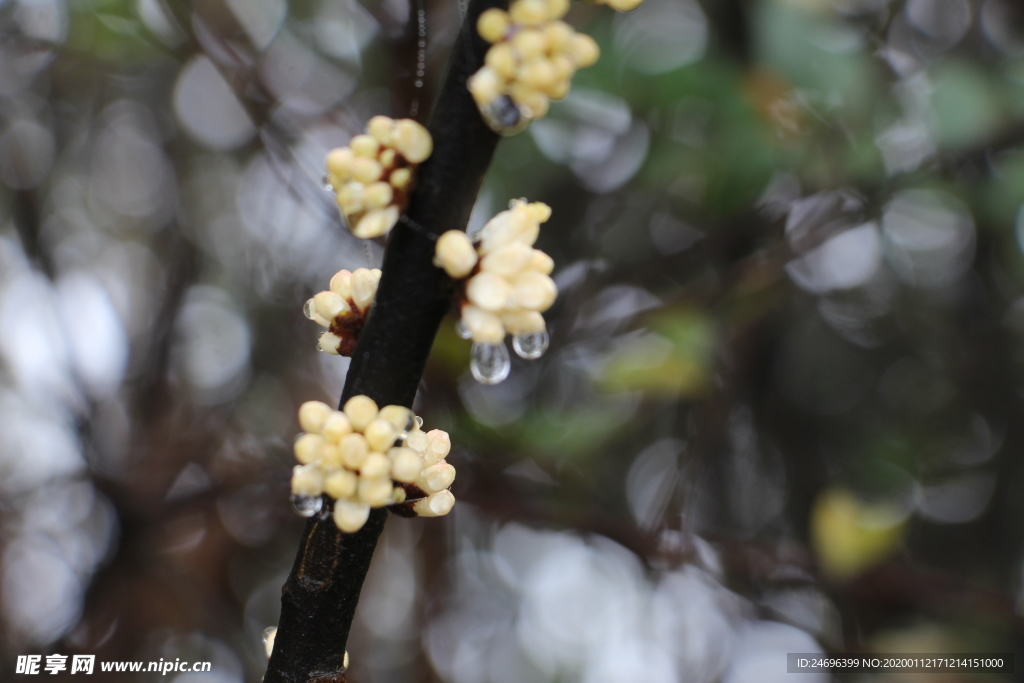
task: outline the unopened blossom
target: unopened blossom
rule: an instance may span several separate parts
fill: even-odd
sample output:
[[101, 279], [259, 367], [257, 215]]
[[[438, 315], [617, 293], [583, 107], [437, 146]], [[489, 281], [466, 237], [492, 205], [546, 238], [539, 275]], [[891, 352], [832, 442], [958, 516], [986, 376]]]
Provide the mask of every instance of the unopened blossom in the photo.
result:
[[354, 271], [342, 270], [335, 274], [330, 281], [329, 290], [320, 292], [305, 302], [303, 310], [305, 316], [328, 330], [319, 337], [318, 346], [322, 351], [334, 355], [351, 356], [374, 300], [381, 275], [380, 269], [359, 268]]
[[403, 515], [438, 516], [448, 513], [455, 500], [448, 490], [455, 477], [455, 468], [444, 460], [452, 448], [448, 434], [440, 430], [421, 431], [421, 421], [406, 407], [391, 405], [380, 408], [368, 396], [355, 396], [348, 400], [340, 412], [319, 401], [306, 402], [299, 408], [299, 422], [303, 432], [295, 441], [294, 452], [299, 465], [293, 469], [292, 484], [293, 503], [301, 515], [310, 516], [324, 511], [321, 495], [332, 500], [330, 511], [338, 528], [347, 533], [358, 531], [365, 523], [372, 508], [388, 507]]

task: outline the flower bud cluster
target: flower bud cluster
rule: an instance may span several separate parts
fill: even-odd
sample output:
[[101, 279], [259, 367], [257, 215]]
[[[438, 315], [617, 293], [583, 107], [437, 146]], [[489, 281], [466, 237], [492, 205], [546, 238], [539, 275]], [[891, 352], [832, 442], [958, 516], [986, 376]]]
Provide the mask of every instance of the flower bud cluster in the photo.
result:
[[379, 269], [358, 268], [353, 272], [341, 270], [332, 277], [328, 291], [320, 292], [305, 302], [303, 310], [305, 316], [328, 330], [321, 335], [318, 342], [319, 349], [333, 355], [351, 356], [376, 294], [381, 273]]
[[492, 44], [485, 57], [485, 65], [469, 79], [467, 85], [488, 125], [497, 132], [507, 134], [517, 132], [531, 120], [541, 118], [547, 113], [550, 100], [560, 100], [568, 94], [574, 71], [595, 64], [599, 55], [599, 48], [593, 39], [576, 31], [561, 19], [569, 9], [570, 0], [514, 0], [508, 12], [495, 8], [484, 11], [478, 20], [477, 29], [480, 36]]
[[444, 460], [451, 446], [448, 434], [442, 430], [421, 431], [422, 421], [407, 408], [393, 405], [380, 408], [367, 396], [355, 396], [346, 403], [342, 411], [333, 410], [324, 403], [313, 401], [304, 403], [299, 409], [299, 421], [304, 432], [295, 441], [294, 452], [299, 464], [293, 470], [291, 485], [293, 503], [302, 515], [311, 516], [321, 512], [323, 493], [333, 499], [333, 518], [338, 528], [349, 533], [357, 531], [366, 523], [371, 508], [396, 507], [404, 514], [434, 517], [448, 514], [454, 503], [454, 497], [448, 489], [455, 477], [455, 468]]
[[421, 124], [409, 119], [396, 120], [383, 116], [376, 116], [370, 120], [365, 134], [357, 135], [351, 139], [348, 146], [331, 150], [326, 159], [328, 184], [335, 190], [338, 206], [354, 236], [361, 238], [373, 238], [387, 234], [395, 224], [407, 203], [414, 179], [415, 167], [430, 156], [433, 146], [431, 135]]
[[[554, 266], [553, 260], [545, 253], [532, 247], [538, 237], [541, 224], [549, 219], [552, 211], [546, 204], [519, 199], [510, 202], [510, 208], [491, 219], [476, 236], [475, 242], [461, 231], [450, 231], [439, 237], [435, 253], [435, 264], [444, 269], [451, 278], [463, 281], [463, 298], [460, 324], [463, 334], [477, 345], [501, 345], [507, 332], [517, 340], [516, 351], [525, 358], [536, 358], [546, 347], [546, 326], [541, 313], [549, 309], [557, 296], [557, 288], [550, 276]], [[534, 349], [523, 352], [519, 345], [521, 341], [543, 334], [532, 342]]]

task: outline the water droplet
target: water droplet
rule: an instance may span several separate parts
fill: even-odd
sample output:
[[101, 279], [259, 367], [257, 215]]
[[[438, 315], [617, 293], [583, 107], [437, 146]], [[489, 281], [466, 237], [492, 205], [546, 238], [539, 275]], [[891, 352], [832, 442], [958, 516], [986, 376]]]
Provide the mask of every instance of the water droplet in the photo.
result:
[[470, 339], [472, 335], [467, 325], [460, 319], [456, 322], [455, 327], [455, 331], [458, 336], [463, 339]]
[[316, 314], [316, 310], [314, 298], [310, 298], [304, 303], [303, 308], [303, 312], [304, 316], [311, 320], [314, 320]]
[[529, 124], [530, 120], [508, 95], [499, 97], [487, 104], [480, 106], [480, 111], [487, 124], [496, 132], [506, 136], [513, 135], [523, 130]]
[[276, 626], [269, 626], [262, 632], [262, 640], [268, 660], [272, 654], [277, 631], [278, 630]]
[[527, 334], [517, 335], [513, 337], [513, 348], [516, 354], [522, 358], [530, 360], [540, 358], [548, 348], [549, 342], [549, 336], [546, 330]]
[[415, 87], [419, 88], [423, 87], [423, 82], [421, 79], [417, 79], [415, 82]]
[[329, 175], [325, 174], [322, 178], [322, 185], [323, 189], [329, 192], [334, 192], [335, 188], [330, 181]]
[[415, 429], [422, 429], [424, 422], [423, 418], [419, 416], [415, 416], [414, 421]]
[[291, 503], [298, 514], [303, 517], [311, 517], [317, 514], [323, 508], [323, 501], [321, 496], [291, 495]]
[[473, 343], [470, 366], [473, 377], [482, 384], [497, 384], [507, 378], [511, 367], [508, 351], [504, 344], [485, 344]]

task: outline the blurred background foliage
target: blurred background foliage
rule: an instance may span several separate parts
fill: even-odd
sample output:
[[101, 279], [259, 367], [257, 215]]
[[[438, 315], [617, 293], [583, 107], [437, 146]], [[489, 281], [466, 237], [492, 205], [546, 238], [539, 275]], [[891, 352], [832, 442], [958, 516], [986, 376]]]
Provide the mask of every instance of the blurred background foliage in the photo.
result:
[[[576, 2], [569, 19], [600, 41], [602, 61], [578, 75], [571, 95], [525, 133], [503, 142], [472, 217], [472, 230], [519, 195], [554, 207], [539, 244], [556, 258], [560, 300], [548, 316], [553, 346], [541, 361], [517, 362], [503, 385], [481, 387], [468, 374], [468, 347], [446, 323], [436, 342], [416, 410], [453, 436], [458, 506], [445, 521], [391, 519], [378, 549], [349, 647], [354, 681], [731, 681], [769, 681], [784, 677], [781, 652], [998, 652], [1021, 645], [1024, 331], [1024, 8], [1011, 0], [649, 0], [630, 15]], [[337, 269], [379, 264], [382, 246], [349, 238], [322, 183], [322, 159], [377, 114], [425, 117], [460, 20], [459, 3], [425, 0], [426, 54], [417, 64], [418, 4], [397, 0], [3, 0], [0, 17], [0, 666], [11, 672], [17, 653], [95, 653], [100, 660], [177, 658], [213, 661], [213, 673], [175, 681], [258, 681], [265, 662], [260, 634], [273, 623], [302, 524], [286, 502], [296, 410], [302, 400], [338, 398], [348, 361], [315, 353], [316, 332], [300, 307]]]

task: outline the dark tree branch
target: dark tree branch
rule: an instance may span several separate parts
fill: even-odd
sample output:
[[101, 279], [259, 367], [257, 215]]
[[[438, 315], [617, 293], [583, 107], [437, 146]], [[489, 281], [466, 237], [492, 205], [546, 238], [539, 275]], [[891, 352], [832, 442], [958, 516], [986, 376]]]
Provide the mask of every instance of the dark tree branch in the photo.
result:
[[[395, 404], [411, 406], [440, 322], [449, 308], [453, 289], [445, 273], [432, 264], [435, 237], [450, 229], [464, 230], [499, 138], [484, 124], [466, 87], [466, 79], [482, 65], [487, 46], [475, 33], [478, 14], [491, 7], [508, 7], [502, 0], [472, 0], [450, 59], [449, 70], [428, 126], [434, 141], [434, 154], [418, 169], [417, 186], [411, 197], [406, 220], [393, 229], [385, 254], [376, 300], [353, 355], [341, 402], [354, 395], [365, 394], [381, 405]], [[387, 513], [382, 509], [372, 511], [368, 523], [356, 534], [339, 533], [332, 520], [309, 520], [292, 570], [282, 592], [282, 611], [273, 652], [265, 679], [266, 683], [339, 683], [345, 680], [342, 663], [358, 597]]]

